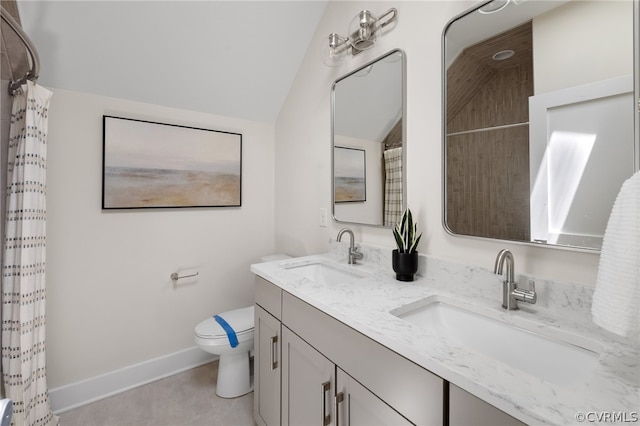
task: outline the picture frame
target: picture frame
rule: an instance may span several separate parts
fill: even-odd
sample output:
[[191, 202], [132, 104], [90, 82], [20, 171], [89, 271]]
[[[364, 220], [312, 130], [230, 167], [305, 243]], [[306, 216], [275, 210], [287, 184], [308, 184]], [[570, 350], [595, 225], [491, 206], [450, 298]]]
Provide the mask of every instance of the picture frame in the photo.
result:
[[242, 134], [127, 118], [103, 115], [102, 209], [188, 208], [207, 207], [241, 207], [242, 181]]
[[334, 203], [359, 202], [366, 202], [366, 153], [364, 149], [334, 146]]

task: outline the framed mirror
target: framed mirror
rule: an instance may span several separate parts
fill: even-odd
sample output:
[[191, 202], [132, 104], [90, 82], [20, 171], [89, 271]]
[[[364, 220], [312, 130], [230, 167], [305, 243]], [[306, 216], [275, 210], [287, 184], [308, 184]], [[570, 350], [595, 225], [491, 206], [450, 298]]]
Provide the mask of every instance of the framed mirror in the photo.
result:
[[393, 50], [335, 81], [332, 87], [332, 192], [333, 216], [336, 221], [384, 227], [390, 227], [397, 223], [405, 207], [406, 194], [405, 175], [405, 156], [403, 147], [405, 138], [404, 122], [405, 110], [405, 54], [400, 50]]
[[449, 22], [443, 33], [443, 143], [444, 227], [452, 234], [548, 245], [587, 250], [599, 250], [611, 209], [621, 186], [639, 167], [637, 92], [638, 72], [637, 66], [638, 2], [631, 0], [612, 1], [600, 0], [547, 1], [493, 0], [468, 11]]

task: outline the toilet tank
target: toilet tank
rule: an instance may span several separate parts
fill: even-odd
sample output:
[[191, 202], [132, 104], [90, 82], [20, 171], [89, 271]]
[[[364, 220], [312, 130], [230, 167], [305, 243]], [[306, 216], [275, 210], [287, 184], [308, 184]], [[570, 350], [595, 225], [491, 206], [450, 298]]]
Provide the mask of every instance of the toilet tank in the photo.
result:
[[291, 257], [285, 254], [272, 254], [274, 255], [269, 255], [261, 257], [260, 259], [261, 263], [287, 259], [291, 258]]

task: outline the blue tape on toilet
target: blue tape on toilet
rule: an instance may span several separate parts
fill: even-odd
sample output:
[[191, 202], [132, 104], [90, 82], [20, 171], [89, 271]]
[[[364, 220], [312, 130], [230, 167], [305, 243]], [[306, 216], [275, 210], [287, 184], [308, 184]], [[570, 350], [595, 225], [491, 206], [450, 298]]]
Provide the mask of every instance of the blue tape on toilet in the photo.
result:
[[230, 344], [231, 347], [233, 348], [237, 347], [239, 343], [238, 342], [237, 336], [234, 329], [221, 317], [217, 315], [212, 316], [220, 325], [225, 331], [227, 334]]

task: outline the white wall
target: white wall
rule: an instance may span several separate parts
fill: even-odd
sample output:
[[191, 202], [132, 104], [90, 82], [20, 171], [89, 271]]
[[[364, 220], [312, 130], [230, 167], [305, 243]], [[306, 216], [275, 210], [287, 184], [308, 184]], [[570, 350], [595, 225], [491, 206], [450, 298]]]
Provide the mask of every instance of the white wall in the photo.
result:
[[629, 74], [633, 74], [633, 1], [629, 0], [617, 1], [573, 1], [533, 19], [532, 35], [534, 50], [534, 92], [538, 94]]
[[[295, 82], [276, 123], [276, 248], [298, 256], [326, 251], [329, 239], [336, 237], [340, 225], [333, 222], [326, 229], [318, 226], [319, 208], [331, 208], [331, 176], [330, 87], [335, 79], [394, 48], [402, 48], [407, 54], [407, 148], [408, 204], [419, 218], [418, 225], [425, 233], [418, 249], [423, 253], [489, 268], [493, 267], [497, 252], [504, 247], [511, 249], [516, 257], [516, 273], [529, 273], [550, 278], [569, 280], [594, 285], [599, 255], [451, 236], [442, 227], [441, 35], [447, 21], [470, 7], [474, 2], [452, 1], [392, 2], [329, 2]], [[376, 14], [395, 6], [400, 14], [395, 27], [381, 38], [373, 49], [345, 61], [340, 68], [326, 68], [317, 53], [330, 32], [345, 32], [350, 20], [364, 7]], [[392, 248], [394, 243], [390, 230], [361, 226], [353, 226], [358, 241]]]
[[[48, 168], [47, 327], [48, 385], [54, 388], [157, 357], [194, 347], [193, 332], [196, 324], [216, 312], [251, 305], [254, 300], [253, 278], [248, 266], [274, 249], [274, 125], [259, 123], [69, 91], [54, 89], [49, 120]], [[242, 208], [159, 209], [122, 211], [101, 211], [102, 119], [103, 114], [243, 133]], [[174, 287], [169, 277], [172, 272], [185, 267], [194, 267], [200, 273], [197, 282]]]

